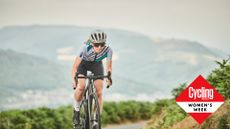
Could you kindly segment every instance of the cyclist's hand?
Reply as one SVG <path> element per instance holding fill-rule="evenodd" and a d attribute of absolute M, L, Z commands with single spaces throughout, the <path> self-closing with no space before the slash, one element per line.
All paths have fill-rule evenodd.
<path fill-rule="evenodd" d="M 73 79 L 72 84 L 73 89 L 76 89 L 77 85 L 76 81 L 74 80 Z"/>
<path fill-rule="evenodd" d="M 112 84 L 111 72 L 109 70 L 108 74 L 108 78 L 106 80 L 107 84 L 107 88 L 109 88 Z"/>
<path fill-rule="evenodd" d="M 112 84 L 112 79 L 110 78 L 108 79 L 106 79 L 107 84 L 107 88 L 109 88 Z"/>
<path fill-rule="evenodd" d="M 75 76 L 72 82 L 72 85 L 73 89 L 76 89 L 78 82 L 78 73 L 76 72 Z"/>

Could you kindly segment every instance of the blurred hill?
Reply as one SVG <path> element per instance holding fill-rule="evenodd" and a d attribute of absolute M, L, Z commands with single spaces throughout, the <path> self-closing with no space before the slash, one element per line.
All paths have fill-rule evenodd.
<path fill-rule="evenodd" d="M 10 50 L 0 50 L 0 61 L 1 59 L 0 66 L 1 70 L 0 75 L 0 108 L 7 107 L 12 108 L 20 106 L 26 106 L 30 107 L 31 102 L 36 104 L 38 106 L 42 102 L 51 100 L 46 98 L 54 98 L 58 99 L 59 97 L 55 96 L 59 93 L 58 92 L 53 97 L 51 92 L 45 92 L 48 91 L 57 91 L 57 89 L 61 89 L 66 88 L 69 82 L 68 77 L 63 75 L 67 74 L 62 65 L 53 62 L 43 58 L 17 52 Z M 48 97 L 43 98 L 44 95 Z M 54 100 L 57 102 L 59 100 Z M 64 90 L 61 91 L 64 92 Z"/>
<path fill-rule="evenodd" d="M 3 86 L 9 89 L 12 89 L 22 91 L 25 89 L 32 89 L 47 90 L 51 90 L 58 87 L 62 86 L 62 87 L 68 84 L 67 77 L 63 76 L 63 74 L 66 74 L 61 65 L 40 57 L 33 56 L 26 54 L 21 53 L 10 50 L 1 50 L 0 48 L 0 58 L 1 62 L 0 64 L 1 70 L 0 74 L 1 78 L 0 83 L 1 81 L 1 86 Z M 58 80 L 63 80 L 58 83 L 57 84 Z"/>
<path fill-rule="evenodd" d="M 115 29 L 103 29 L 108 35 L 108 44 L 113 48 L 114 54 L 113 58 L 114 62 L 113 67 L 114 70 L 113 75 L 114 85 L 108 90 L 106 90 L 104 95 L 107 100 L 123 100 L 127 99 L 146 100 L 152 101 L 156 98 L 169 97 L 171 89 L 177 86 L 179 83 L 190 82 L 201 73 L 205 77 L 211 69 L 215 68 L 214 60 L 220 60 L 224 54 L 219 51 L 215 51 L 194 41 L 181 40 L 175 39 L 164 39 L 148 37 L 139 33 Z M 18 92 L 27 93 L 25 90 L 30 90 L 34 92 L 38 90 L 45 91 L 38 94 L 48 100 L 51 94 L 54 96 L 63 95 L 62 99 L 69 100 L 71 95 L 70 73 L 72 64 L 79 51 L 80 46 L 86 41 L 89 33 L 95 28 L 71 26 L 36 26 L 14 26 L 4 27 L 0 29 L 1 64 L 1 80 L 0 84 L 1 92 L 0 100 L 5 100 L 5 96 L 10 93 L 4 91 L 13 91 L 16 87 Z M 56 91 L 57 87 L 66 89 Z M 7 104 L 1 102 L 0 107 Z M 14 99 L 14 104 L 18 102 Z M 14 78 L 13 82 L 10 80 Z M 51 103 L 45 103 L 48 105 Z"/>

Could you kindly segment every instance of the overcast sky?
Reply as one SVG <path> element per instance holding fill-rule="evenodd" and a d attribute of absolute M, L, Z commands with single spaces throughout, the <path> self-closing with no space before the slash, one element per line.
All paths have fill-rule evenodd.
<path fill-rule="evenodd" d="M 207 46 L 217 48 L 224 51 L 228 54 L 230 54 L 230 0 L 0 0 L 0 27 L 12 25 L 33 25 L 37 24 L 42 25 L 67 25 L 90 26 L 94 26 L 110 28 L 116 28 L 134 31 L 142 33 L 152 37 L 173 38 L 185 39 L 199 42 Z"/>

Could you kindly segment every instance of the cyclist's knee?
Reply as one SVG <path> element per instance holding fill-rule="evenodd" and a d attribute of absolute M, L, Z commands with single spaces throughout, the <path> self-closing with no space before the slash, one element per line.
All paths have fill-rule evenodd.
<path fill-rule="evenodd" d="M 78 83 L 77 90 L 80 92 L 84 92 L 85 88 L 85 84 L 84 83 L 80 83 L 79 85 Z"/>
<path fill-rule="evenodd" d="M 97 88 L 96 91 L 96 93 L 98 97 L 102 97 L 102 93 L 103 94 L 102 88 Z"/>
<path fill-rule="evenodd" d="M 101 92 L 97 91 L 97 94 L 98 98 L 102 97 L 102 90 Z"/>
<path fill-rule="evenodd" d="M 83 84 L 78 84 L 77 89 L 78 91 L 83 92 L 85 89 L 85 85 Z"/>

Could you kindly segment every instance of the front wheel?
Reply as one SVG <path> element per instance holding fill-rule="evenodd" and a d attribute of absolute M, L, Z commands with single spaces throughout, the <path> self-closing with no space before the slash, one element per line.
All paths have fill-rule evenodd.
<path fill-rule="evenodd" d="M 76 123 L 75 121 L 77 120 L 73 120 L 74 129 L 90 129 L 89 126 L 89 116 L 88 112 L 89 114 L 87 106 L 88 104 L 86 100 L 83 100 L 81 103 L 80 107 L 79 116 L 79 122 Z"/>
<path fill-rule="evenodd" d="M 98 98 L 96 94 L 94 93 L 90 95 L 88 101 L 89 110 L 88 108 L 89 113 L 89 117 L 90 123 L 89 121 L 90 127 L 90 129 L 101 129 L 101 125 L 100 110 L 98 100 Z"/>

